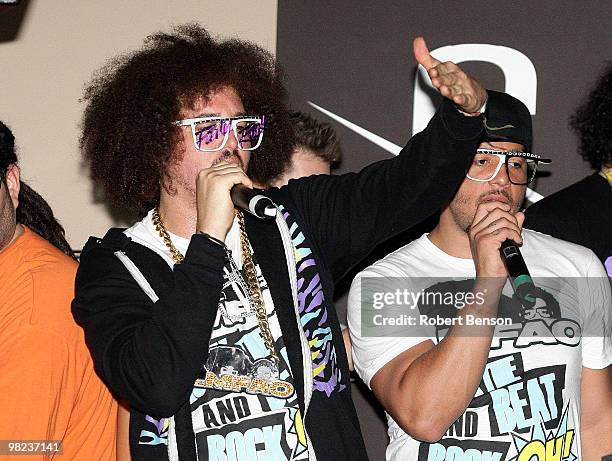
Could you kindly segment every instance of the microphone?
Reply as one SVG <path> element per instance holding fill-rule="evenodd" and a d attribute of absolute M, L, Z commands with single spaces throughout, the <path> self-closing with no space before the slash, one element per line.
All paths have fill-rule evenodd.
<path fill-rule="evenodd" d="M 231 199 L 234 205 L 260 219 L 271 219 L 276 218 L 277 208 L 273 201 L 264 195 L 262 195 L 260 189 L 252 189 L 241 184 L 235 184 L 232 188 L 230 192 Z"/>
<path fill-rule="evenodd" d="M 535 290 L 535 286 L 522 256 L 516 243 L 510 239 L 506 239 L 501 245 L 500 249 L 501 257 L 505 264 L 509 274 L 511 284 L 518 298 L 525 307 L 533 307 L 536 301 Z"/>

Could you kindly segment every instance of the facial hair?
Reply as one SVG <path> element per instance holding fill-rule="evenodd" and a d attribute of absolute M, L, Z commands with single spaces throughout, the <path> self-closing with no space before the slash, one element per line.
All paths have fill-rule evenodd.
<path fill-rule="evenodd" d="M 221 162 L 225 160 L 227 160 L 233 157 L 238 161 L 238 165 L 243 171 L 245 170 L 244 163 L 241 158 L 238 154 L 237 150 L 224 150 L 215 160 L 212 164 L 211 166 L 215 166 Z"/>
<path fill-rule="evenodd" d="M 193 202 L 192 205 L 195 206 L 196 202 L 196 187 L 195 180 L 197 176 L 194 169 L 194 174 L 193 178 L 190 176 L 186 177 L 180 173 L 178 167 L 173 170 L 170 176 L 171 178 L 166 179 L 167 182 L 165 186 L 170 195 L 176 195 L 180 189 L 181 189 L 187 192 Z M 217 154 L 217 156 L 209 167 L 217 165 L 223 161 L 235 157 L 238 165 L 244 172 L 245 168 L 244 163 L 237 150 L 232 150 L 226 149 L 219 152 L 203 153 L 203 155 L 208 155 Z"/>
<path fill-rule="evenodd" d="M 487 197 L 498 194 L 503 196 L 508 202 L 511 208 L 510 212 L 513 214 L 518 211 L 518 207 L 508 192 L 504 190 L 490 190 L 482 193 L 477 199 L 468 194 L 461 194 L 459 191 L 449 206 L 449 208 L 455 222 L 462 231 L 469 233 L 471 226 L 473 222 L 477 207 L 482 203 L 494 201 L 491 198 L 485 199 Z"/>

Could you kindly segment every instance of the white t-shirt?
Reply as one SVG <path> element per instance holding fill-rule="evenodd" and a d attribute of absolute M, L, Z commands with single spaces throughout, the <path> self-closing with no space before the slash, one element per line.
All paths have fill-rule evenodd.
<path fill-rule="evenodd" d="M 269 352 L 261 336 L 254 308 L 249 302 L 248 291 L 242 273 L 239 224 L 236 218 L 224 242 L 232 255 L 225 261 L 223 285 L 209 346 L 208 356 L 194 385 L 190 399 L 193 425 L 199 460 L 218 459 L 251 459 L 308 460 L 308 454 L 304 431 L 292 374 L 272 297 L 259 266 L 255 261 L 258 278 L 266 308 L 269 326 L 280 363 L 277 368 L 269 358 Z M 128 237 L 158 253 L 172 267 L 174 263 L 170 252 L 152 224 L 152 210 L 144 219 L 125 231 Z M 190 240 L 169 233 L 174 246 L 184 255 Z"/>
<path fill-rule="evenodd" d="M 530 314 L 517 319 L 515 314 L 513 325 L 497 325 L 483 379 L 464 415 L 455 422 L 440 441 L 432 444 L 416 440 L 405 433 L 391 417 L 387 415 L 390 441 L 386 454 L 388 460 L 450 461 L 469 460 L 513 460 L 552 437 L 564 441 L 564 460 L 580 459 L 580 383 L 582 366 L 601 370 L 612 363 L 612 306 L 609 281 L 602 265 L 590 250 L 543 234 L 523 229 L 524 244 L 521 252 L 537 287 L 541 288 L 546 305 L 540 299 Z M 402 352 L 428 339 L 437 344 L 448 330 L 449 325 L 433 326 L 420 319 L 422 314 L 429 316 L 423 303 L 427 290 L 445 280 L 464 280 L 476 276 L 473 261 L 448 255 L 433 244 L 427 235 L 423 236 L 372 265 L 358 275 L 352 284 L 348 304 L 348 321 L 351 335 L 355 368 L 368 386 L 376 372 Z M 512 289 L 508 282 L 502 296 L 506 308 L 500 307 L 499 317 L 516 311 L 517 303 L 512 301 Z M 416 309 L 414 299 L 399 287 L 423 298 Z M 394 318 L 395 325 L 390 326 L 384 318 Z M 456 311 L 452 305 L 458 298 L 451 302 L 452 318 Z M 409 316 L 417 326 L 410 326 Z M 386 300 L 382 294 L 392 292 Z"/>

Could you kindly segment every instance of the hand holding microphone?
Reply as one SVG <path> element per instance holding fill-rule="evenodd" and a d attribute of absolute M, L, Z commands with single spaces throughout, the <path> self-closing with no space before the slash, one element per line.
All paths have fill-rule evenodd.
<path fill-rule="evenodd" d="M 535 305 L 534 285 L 519 248 L 523 241 L 521 231 L 525 217 L 522 211 L 512 215 L 510 205 L 502 202 L 493 201 L 480 204 L 475 215 L 474 222 L 470 230 L 470 240 L 477 269 L 477 275 L 482 276 L 499 278 L 502 289 L 505 281 L 508 276 L 515 292 L 526 308 Z"/>
<path fill-rule="evenodd" d="M 260 194 L 256 189 L 252 189 L 252 182 L 239 165 L 226 162 L 221 162 L 211 167 L 204 169 L 199 173 L 196 182 L 196 195 L 197 217 L 196 230 L 207 234 L 219 240 L 224 241 L 235 217 L 235 206 L 259 217 L 266 218 L 273 218 L 276 214 L 276 207 L 270 199 Z"/>
<path fill-rule="evenodd" d="M 524 220 L 524 213 L 513 214 L 511 204 L 493 200 L 480 203 L 476 211 L 469 233 L 471 250 L 476 268 L 477 277 L 487 278 L 491 282 L 495 281 L 495 285 L 501 292 L 508 276 L 508 272 L 500 253 L 500 248 L 507 239 L 522 245 L 521 227 Z"/>
<path fill-rule="evenodd" d="M 511 240 L 522 245 L 521 227 L 524 220 L 524 213 L 511 214 L 512 207 L 507 203 L 499 201 L 487 201 L 479 204 L 469 231 L 471 249 L 476 268 L 477 275 L 484 277 L 496 277 L 506 279 L 508 274 L 500 255 L 501 244 L 506 240 Z"/>

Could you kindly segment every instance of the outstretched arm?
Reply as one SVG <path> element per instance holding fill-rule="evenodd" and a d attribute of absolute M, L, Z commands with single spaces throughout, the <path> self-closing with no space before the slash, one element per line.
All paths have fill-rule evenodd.
<path fill-rule="evenodd" d="M 486 90 L 453 63 L 440 63 L 431 56 L 422 38 L 416 38 L 414 45 L 415 57 L 428 68 L 438 88 L 452 99 L 446 99 L 424 131 L 414 136 L 398 156 L 370 165 L 358 173 L 338 176 L 318 176 L 292 181 L 279 191 L 271 191 L 271 195 L 299 215 L 299 220 L 320 251 L 320 255 L 337 280 L 381 242 L 417 224 L 435 213 L 455 192 L 463 178 L 469 162 L 480 142 L 483 126 L 481 118 L 467 116 L 459 111 L 454 101 L 459 101 L 464 112 L 478 110 L 485 102 Z"/>

